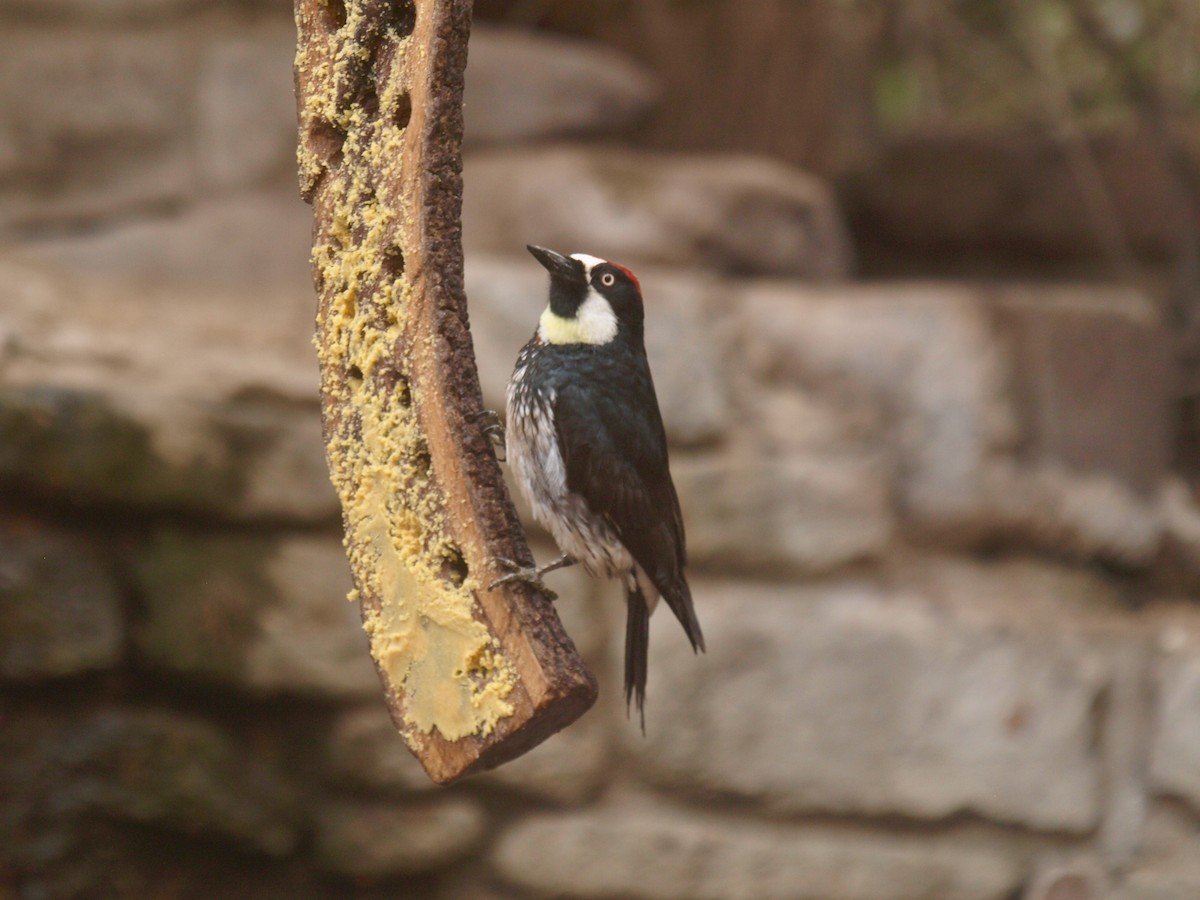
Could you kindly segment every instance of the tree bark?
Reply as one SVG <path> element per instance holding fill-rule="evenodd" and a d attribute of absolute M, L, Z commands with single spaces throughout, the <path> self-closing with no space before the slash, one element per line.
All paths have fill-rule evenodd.
<path fill-rule="evenodd" d="M 498 556 L 533 562 L 481 420 L 482 403 L 468 323 L 462 275 L 461 192 L 462 83 L 472 4 L 464 0 L 295 0 L 299 43 L 295 69 L 300 128 L 299 165 L 302 194 L 314 207 L 313 274 L 319 299 L 317 321 L 324 433 L 332 479 L 341 497 L 348 553 L 366 629 L 394 723 L 433 780 L 443 783 L 520 755 L 580 716 L 595 701 L 596 687 L 546 597 L 520 584 L 493 591 L 486 586 L 503 572 L 493 562 Z"/>

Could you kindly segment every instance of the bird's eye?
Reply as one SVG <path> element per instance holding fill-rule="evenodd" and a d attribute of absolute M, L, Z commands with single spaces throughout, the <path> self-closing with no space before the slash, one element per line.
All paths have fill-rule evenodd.
<path fill-rule="evenodd" d="M 615 276 L 612 272 L 602 274 L 600 281 L 602 285 L 606 287 L 610 287 L 614 285 L 616 280 Z"/>

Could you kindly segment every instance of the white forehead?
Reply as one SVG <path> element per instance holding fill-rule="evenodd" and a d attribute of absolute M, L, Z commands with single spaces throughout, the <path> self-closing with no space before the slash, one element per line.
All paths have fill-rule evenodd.
<path fill-rule="evenodd" d="M 595 266 L 605 263 L 605 260 L 583 253 L 576 253 L 571 255 L 571 258 L 579 261 L 583 263 L 585 267 L 585 275 L 590 277 L 592 271 Z"/>

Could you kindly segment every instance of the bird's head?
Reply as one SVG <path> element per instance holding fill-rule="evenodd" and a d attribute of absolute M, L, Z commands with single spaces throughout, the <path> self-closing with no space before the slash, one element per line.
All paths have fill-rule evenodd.
<path fill-rule="evenodd" d="M 527 249 L 549 271 L 551 279 L 549 304 L 539 320 L 538 334 L 542 341 L 552 344 L 606 344 L 623 334 L 641 339 L 644 315 L 640 284 L 632 272 L 620 265 L 582 253 L 566 256 L 539 246 L 530 245 Z"/>

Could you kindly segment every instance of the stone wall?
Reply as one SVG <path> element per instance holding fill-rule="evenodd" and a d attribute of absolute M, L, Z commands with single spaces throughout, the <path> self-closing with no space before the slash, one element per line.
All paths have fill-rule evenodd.
<path fill-rule="evenodd" d="M 0 133 L 0 496 L 0 891 L 18 897 L 482 897 L 813 898 L 817 900 L 1200 897 L 1200 510 L 1188 486 L 1170 470 L 1171 342 L 1150 297 L 1100 285 L 850 281 L 852 245 L 828 186 L 810 175 L 755 156 L 650 154 L 596 139 L 648 110 L 662 93 L 652 74 L 601 47 L 478 29 L 468 75 L 467 284 L 485 399 L 493 406 L 544 301 L 544 274 L 520 249 L 527 242 L 604 254 L 636 267 L 646 291 L 648 341 L 688 527 L 695 595 L 711 651 L 696 658 L 666 615 L 654 621 L 646 738 L 620 704 L 620 602 L 612 589 L 569 571 L 553 575 L 566 628 L 601 678 L 601 704 L 576 725 L 515 763 L 448 789 L 432 787 L 392 731 L 357 620 L 318 428 L 306 209 L 295 197 L 286 3 L 0 2 L 0 89 L 8 130 Z M 534 533 L 540 559 L 554 549 Z"/>

